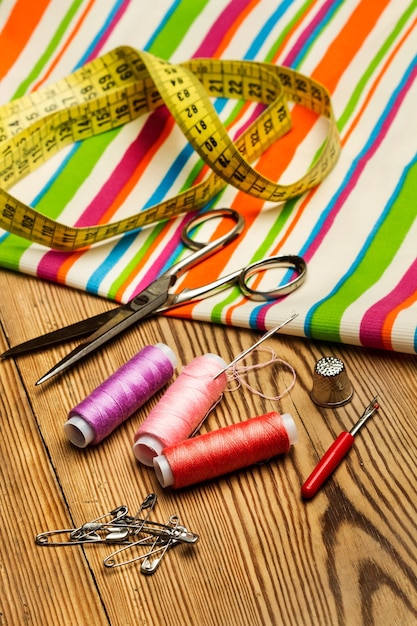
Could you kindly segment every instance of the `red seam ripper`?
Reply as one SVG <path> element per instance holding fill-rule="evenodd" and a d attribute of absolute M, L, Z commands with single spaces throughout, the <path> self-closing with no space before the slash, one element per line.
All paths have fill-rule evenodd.
<path fill-rule="evenodd" d="M 366 408 L 364 412 L 358 421 L 349 432 L 346 431 L 341 433 L 326 452 L 313 471 L 303 485 L 301 491 L 303 497 L 307 499 L 313 497 L 338 466 L 346 455 L 353 445 L 356 435 L 369 418 L 380 408 L 376 396 Z"/>

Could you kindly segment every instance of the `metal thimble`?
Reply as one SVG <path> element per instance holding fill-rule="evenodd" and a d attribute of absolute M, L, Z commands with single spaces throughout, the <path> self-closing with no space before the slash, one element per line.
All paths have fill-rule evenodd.
<path fill-rule="evenodd" d="M 332 356 L 328 356 L 320 359 L 316 363 L 313 375 L 313 387 L 310 394 L 313 401 L 319 406 L 332 407 L 340 406 L 347 403 L 351 398 L 353 394 L 353 389 L 346 372 L 344 364 L 340 359 Z"/>

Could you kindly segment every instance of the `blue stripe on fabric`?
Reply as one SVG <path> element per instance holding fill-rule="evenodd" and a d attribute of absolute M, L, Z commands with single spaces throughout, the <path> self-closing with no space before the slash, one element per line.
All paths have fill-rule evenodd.
<path fill-rule="evenodd" d="M 301 256 L 308 251 L 308 247 L 315 238 L 329 214 L 333 209 L 339 197 L 351 180 L 359 164 L 370 150 L 378 137 L 385 122 L 388 118 L 393 108 L 398 95 L 403 89 L 416 65 L 417 61 L 417 55 L 416 55 L 405 72 L 400 82 L 392 94 L 388 102 L 363 148 L 354 160 L 345 177 L 341 185 L 323 212 L 321 217 L 312 231 L 311 235 L 303 247 L 300 253 Z M 312 317 L 319 306 L 330 296 L 334 294 L 340 284 L 339 282 L 329 295 L 321 299 L 315 304 L 311 308 L 306 315 L 304 329 L 306 336 L 308 336 L 311 328 Z M 352 267 L 351 271 L 346 273 L 344 280 L 353 273 L 355 266 Z M 385 215 L 386 211 L 381 215 Z"/>
<path fill-rule="evenodd" d="M 85 52 L 79 61 L 76 65 L 73 71 L 80 68 L 82 66 L 87 62 L 102 38 L 104 37 L 106 33 L 109 28 L 112 21 L 119 10 L 126 2 L 129 4 L 131 0 L 116 0 L 115 4 L 111 10 L 101 28 L 98 32 Z"/>
<path fill-rule="evenodd" d="M 264 43 L 267 37 L 277 22 L 294 3 L 294 0 L 284 0 L 280 5 L 268 19 L 255 38 L 243 58 L 246 60 L 253 60 L 256 55 Z"/>
<path fill-rule="evenodd" d="M 167 11 L 163 19 L 158 26 L 153 34 L 148 41 L 143 50 L 148 50 L 154 43 L 156 39 L 162 31 L 169 20 L 177 8 L 180 6 L 181 0 L 175 0 L 171 6 Z"/>
<path fill-rule="evenodd" d="M 336 0 L 328 10 L 319 22 L 315 28 L 314 27 L 305 42 L 305 43 L 291 62 L 291 67 L 295 68 L 299 66 L 304 58 L 308 53 L 313 43 L 317 38 L 319 33 L 326 27 L 333 18 L 335 14 L 342 4 L 344 4 L 345 0 Z M 331 0 L 329 2 L 331 5 Z"/>

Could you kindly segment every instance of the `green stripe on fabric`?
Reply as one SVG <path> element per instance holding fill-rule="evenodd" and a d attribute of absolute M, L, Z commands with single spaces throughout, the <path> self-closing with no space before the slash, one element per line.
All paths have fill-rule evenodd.
<path fill-rule="evenodd" d="M 25 80 L 20 85 L 13 97 L 13 99 L 22 97 L 28 90 L 29 86 L 38 78 L 44 68 L 55 52 L 58 46 L 61 42 L 63 36 L 68 29 L 71 22 L 82 4 L 83 4 L 84 0 L 74 0 L 47 47 Z"/>
<path fill-rule="evenodd" d="M 387 213 L 385 218 L 375 231 L 372 242 L 362 258 L 359 258 L 357 264 L 345 279 L 341 283 L 336 292 L 320 304 L 312 315 L 310 322 L 311 337 L 341 342 L 340 329 L 341 320 L 346 310 L 364 293 L 379 280 L 391 263 L 416 218 L 415 210 L 409 210 L 414 206 L 417 195 L 417 162 L 409 170 L 397 197 L 386 209 Z"/>
<path fill-rule="evenodd" d="M 149 52 L 164 59 L 169 59 L 195 20 L 207 4 L 209 0 L 181 0 L 177 5 L 175 10 L 166 22 L 160 32 L 156 35 L 148 49 Z"/>
<path fill-rule="evenodd" d="M 388 54 L 389 50 L 405 26 L 411 16 L 417 8 L 417 0 L 414 0 L 403 14 L 396 24 L 394 28 L 390 33 L 377 53 L 373 58 L 358 82 L 344 110 L 337 121 L 339 132 L 343 130 L 354 111 L 357 106 L 358 102 L 363 95 L 367 84 L 370 80 L 372 75 L 378 66 Z"/>
<path fill-rule="evenodd" d="M 95 141 L 88 141 L 84 142 L 83 151 L 84 159 L 81 165 L 74 166 L 72 159 L 68 167 L 63 168 L 59 176 L 44 195 L 40 197 L 36 205 L 36 210 L 54 219 L 58 219 L 63 209 L 75 195 L 79 187 L 91 173 L 95 165 L 94 158 L 107 147 L 108 140 L 105 134 L 94 137 Z M 15 270 L 17 260 L 20 260 L 21 256 L 32 244 L 31 242 L 10 233 L 5 241 L 6 245 L 1 247 L 1 265 Z"/>

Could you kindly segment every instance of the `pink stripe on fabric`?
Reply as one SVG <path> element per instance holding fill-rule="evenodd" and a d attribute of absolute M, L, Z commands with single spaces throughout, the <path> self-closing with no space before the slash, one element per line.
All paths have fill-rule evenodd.
<path fill-rule="evenodd" d="M 99 53 L 102 49 L 110 37 L 116 27 L 128 8 L 132 0 L 125 0 L 116 12 L 113 18 L 106 28 L 96 45 L 91 51 L 85 61 L 86 63 L 96 58 Z"/>
<path fill-rule="evenodd" d="M 361 322 L 359 335 L 362 346 L 384 349 L 388 349 L 387 343 L 384 337 L 384 327 L 387 317 L 398 307 L 404 302 L 409 299 L 411 300 L 417 293 L 416 287 L 417 283 L 417 258 L 400 281 L 390 293 L 370 307 L 363 317 Z"/>
<path fill-rule="evenodd" d="M 298 36 L 295 44 L 281 64 L 285 66 L 291 67 L 306 44 L 306 43 L 315 31 L 319 24 L 326 22 L 326 18 L 334 5 L 334 0 L 328 0 L 321 8 L 305 29 L 300 36 Z"/>
<path fill-rule="evenodd" d="M 141 160 L 163 132 L 168 113 L 165 109 L 159 109 L 153 113 L 160 118 L 160 123 L 151 126 L 147 123 L 126 151 L 122 159 L 96 196 L 76 222 L 75 226 L 80 227 L 98 224 L 102 215 L 107 211 L 122 188 L 133 174 Z M 37 270 L 38 276 L 50 280 L 57 280 L 62 261 L 72 254 L 55 251 L 48 251 L 40 261 Z M 74 254 L 82 254 L 81 251 Z"/>
<path fill-rule="evenodd" d="M 154 123 L 151 127 L 145 124 L 134 140 L 129 146 L 124 154 L 122 161 L 118 164 L 112 173 L 94 199 L 88 206 L 75 225 L 79 226 L 84 226 L 98 224 L 105 213 L 111 206 L 120 191 L 129 180 L 134 173 L 138 165 L 150 149 L 160 138 L 163 133 L 165 123 L 169 117 L 168 111 L 163 108 L 159 108 L 153 114 Z"/>
<path fill-rule="evenodd" d="M 213 25 L 192 57 L 198 57 L 203 54 L 207 57 L 214 56 L 221 41 L 228 31 L 235 20 L 237 15 L 247 7 L 253 0 L 232 0 L 227 6 Z"/>

